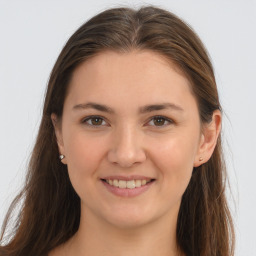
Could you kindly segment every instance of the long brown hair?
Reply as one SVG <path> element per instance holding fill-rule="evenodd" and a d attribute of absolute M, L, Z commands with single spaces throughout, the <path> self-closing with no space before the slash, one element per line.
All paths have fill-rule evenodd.
<path fill-rule="evenodd" d="M 173 62 L 181 69 L 190 81 L 193 93 L 197 101 L 202 124 L 210 121 L 214 110 L 221 110 L 213 69 L 208 54 L 199 38 L 188 25 L 172 13 L 149 5 L 136 10 L 128 8 L 116 8 L 107 10 L 95 16 L 85 23 L 73 34 L 64 47 L 57 60 L 51 73 L 45 98 L 42 119 L 38 135 L 31 158 L 24 188 L 11 205 L 4 222 L 1 239 L 0 256 L 15 256 L 46 255 L 52 249 L 65 242 L 76 233 L 79 227 L 80 215 L 80 200 L 73 188 L 68 177 L 66 165 L 61 164 L 58 158 L 59 154 L 50 114 L 54 113 L 61 118 L 68 86 L 73 72 L 79 64 L 105 50 L 111 50 L 121 52 L 128 52 L 134 49 L 149 50 L 159 53 Z M 219 136 L 217 144 L 212 156 L 208 162 L 199 167 L 194 168 L 191 180 L 183 196 L 178 217 L 177 230 L 177 242 L 182 251 L 188 256 L 232 256 L 234 252 L 234 234 L 232 221 L 225 196 L 226 173 L 222 155 L 221 139 Z M 12 211 L 21 199 L 22 206 L 13 228 L 8 237 L 7 227 Z"/>

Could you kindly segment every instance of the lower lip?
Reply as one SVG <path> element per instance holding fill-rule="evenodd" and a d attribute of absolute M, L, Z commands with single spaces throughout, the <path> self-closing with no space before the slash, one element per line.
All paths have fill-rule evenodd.
<path fill-rule="evenodd" d="M 139 195 L 145 192 L 153 185 L 155 181 L 150 182 L 143 186 L 131 189 L 127 188 L 120 188 L 113 186 L 102 180 L 101 181 L 103 184 L 107 189 L 107 190 L 116 195 L 122 197 L 134 197 Z"/>

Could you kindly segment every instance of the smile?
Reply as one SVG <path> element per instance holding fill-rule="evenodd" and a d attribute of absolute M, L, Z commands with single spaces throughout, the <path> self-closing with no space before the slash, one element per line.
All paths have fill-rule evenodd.
<path fill-rule="evenodd" d="M 135 175 L 133 176 L 128 177 L 120 176 L 111 176 L 105 177 L 100 179 L 105 188 L 112 194 L 113 194 L 120 197 L 133 197 L 138 196 L 141 194 L 143 194 L 152 187 L 153 187 L 156 180 L 148 177 Z"/>
<path fill-rule="evenodd" d="M 148 183 L 153 181 L 152 179 L 132 180 L 121 180 L 113 179 L 108 179 L 106 180 L 102 180 L 104 181 L 110 185 L 116 187 L 124 189 L 126 188 L 129 189 L 134 189 L 139 187 L 144 186 Z"/>

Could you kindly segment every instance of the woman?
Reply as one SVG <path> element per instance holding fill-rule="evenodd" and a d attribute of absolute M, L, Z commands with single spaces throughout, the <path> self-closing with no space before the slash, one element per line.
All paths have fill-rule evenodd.
<path fill-rule="evenodd" d="M 154 7 L 144 7 L 138 10 L 126 8 L 109 9 L 90 19 L 73 34 L 63 49 L 51 73 L 45 100 L 42 121 L 31 159 L 25 186 L 11 207 L 3 227 L 0 255 L 47 255 L 51 256 L 68 255 L 153 255 L 222 256 L 233 255 L 233 245 L 234 237 L 232 221 L 225 196 L 225 175 L 220 136 L 222 115 L 212 66 L 206 51 L 197 35 L 182 21 L 170 12 Z M 22 199 L 24 200 L 15 228 L 8 241 L 3 239 L 12 208 Z"/>

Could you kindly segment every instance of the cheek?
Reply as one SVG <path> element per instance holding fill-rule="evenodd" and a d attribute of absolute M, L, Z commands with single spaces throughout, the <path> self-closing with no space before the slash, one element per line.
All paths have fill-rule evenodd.
<path fill-rule="evenodd" d="M 172 190 L 175 192 L 179 191 L 179 193 L 181 196 L 184 192 L 190 180 L 192 174 L 195 155 L 196 149 L 196 140 L 189 140 L 183 136 L 177 136 L 169 139 L 166 139 L 159 144 L 160 140 L 157 145 L 151 153 L 154 163 L 159 171 L 160 179 L 163 179 L 163 183 L 166 189 Z"/>
<path fill-rule="evenodd" d="M 65 149 L 67 156 L 67 166 L 70 180 L 74 189 L 81 199 L 83 201 L 90 202 L 91 198 L 94 198 L 95 194 L 95 182 L 97 182 L 97 171 L 101 162 L 101 160 L 104 155 L 103 148 L 103 144 L 101 139 L 86 135 L 83 131 L 76 131 L 74 132 L 69 132 L 70 137 L 66 137 Z"/>
<path fill-rule="evenodd" d="M 165 165 L 174 166 L 186 166 L 190 165 L 193 166 L 193 161 L 196 154 L 197 147 L 196 146 L 196 140 L 190 140 L 184 136 L 174 136 L 174 137 L 160 141 L 158 141 L 154 151 L 156 156 L 157 153 L 157 158 L 160 160 L 158 161 L 167 164 Z"/>
<path fill-rule="evenodd" d="M 71 177 L 81 180 L 88 176 L 92 176 L 97 169 L 101 159 L 103 157 L 102 140 L 93 138 L 87 135 L 82 131 L 77 131 L 73 133 L 69 132 L 70 136 L 67 138 L 65 148 L 66 148 L 67 160 L 68 169 Z"/>

